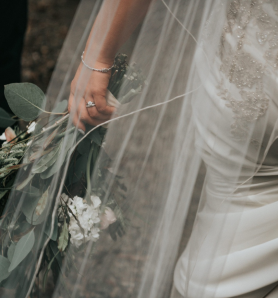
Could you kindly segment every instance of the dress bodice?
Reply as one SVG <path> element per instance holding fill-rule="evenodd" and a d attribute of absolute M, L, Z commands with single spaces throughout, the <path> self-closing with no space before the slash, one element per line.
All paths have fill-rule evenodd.
<path fill-rule="evenodd" d="M 219 169 L 221 164 L 223 164 L 221 175 L 227 170 L 227 162 L 236 163 L 244 168 L 247 172 L 242 176 L 248 176 L 247 171 L 254 172 L 254 166 L 263 163 L 278 163 L 277 156 L 271 156 L 270 146 L 275 140 L 275 136 L 278 136 L 277 122 L 278 108 L 278 83 L 278 2 L 273 0 L 233 0 L 228 8 L 216 56 L 208 77 L 203 75 L 203 48 L 197 51 L 196 65 L 204 88 L 194 99 L 193 105 L 196 118 L 197 138 L 202 140 L 202 149 L 206 147 L 205 154 L 201 153 L 208 165 L 210 164 Z M 213 121 L 208 121 L 206 116 L 208 109 Z M 202 110 L 198 107 L 206 105 L 204 98 L 208 99 L 207 107 Z"/>

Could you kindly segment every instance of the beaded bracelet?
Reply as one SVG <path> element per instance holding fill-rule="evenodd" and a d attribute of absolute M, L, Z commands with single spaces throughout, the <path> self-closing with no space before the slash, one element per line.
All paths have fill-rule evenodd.
<path fill-rule="evenodd" d="M 89 64 L 88 66 L 84 60 L 83 56 L 84 54 L 84 50 L 81 56 L 82 63 L 89 69 L 91 70 L 100 72 L 105 73 L 109 72 L 114 66 L 114 64 L 109 68 L 97 69 L 89 66 Z"/>

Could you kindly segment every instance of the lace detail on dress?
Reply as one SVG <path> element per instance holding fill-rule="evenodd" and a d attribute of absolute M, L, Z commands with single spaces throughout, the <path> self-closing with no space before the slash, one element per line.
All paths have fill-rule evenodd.
<path fill-rule="evenodd" d="M 234 121 L 231 126 L 231 132 L 234 137 L 239 140 L 245 139 L 248 135 L 249 127 L 250 123 L 254 122 L 265 114 L 269 104 L 269 99 L 264 91 L 264 78 L 266 70 L 275 71 L 278 66 L 278 25 L 277 21 L 265 12 L 263 7 L 265 3 L 271 3 L 274 12 L 278 15 L 278 1 L 274 0 L 234 0 L 231 4 L 227 16 L 227 21 L 223 29 L 223 33 L 221 39 L 219 54 L 222 62 L 220 70 L 229 80 L 229 82 L 235 85 L 239 90 L 240 100 L 234 98 L 224 86 L 224 81 L 223 79 L 217 87 L 219 91 L 218 95 L 227 102 L 227 106 L 232 109 L 234 116 Z M 262 58 L 265 62 L 265 66 L 257 60 L 249 53 L 244 50 L 244 44 L 246 41 L 246 35 L 250 33 L 248 26 L 252 26 L 251 29 L 255 28 L 256 33 L 254 37 L 257 41 L 259 47 L 263 47 L 262 54 Z M 236 40 L 236 45 L 232 46 L 228 41 L 228 33 Z"/>

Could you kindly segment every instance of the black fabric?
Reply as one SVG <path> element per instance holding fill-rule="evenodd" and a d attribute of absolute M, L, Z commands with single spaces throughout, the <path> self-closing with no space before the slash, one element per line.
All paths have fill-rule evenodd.
<path fill-rule="evenodd" d="M 0 107 L 4 108 L 6 111 L 11 112 L 7 103 L 4 96 L 4 85 L 9 83 L 20 82 L 21 78 L 21 56 L 23 45 L 24 37 L 26 29 L 27 21 L 27 0 L 1 0 L 0 3 Z"/>

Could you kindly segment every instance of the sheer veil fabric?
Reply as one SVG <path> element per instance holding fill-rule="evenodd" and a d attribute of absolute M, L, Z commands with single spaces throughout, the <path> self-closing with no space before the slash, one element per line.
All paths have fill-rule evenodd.
<path fill-rule="evenodd" d="M 132 36 L 121 51 L 131 55 L 129 63 L 135 62 L 141 68 L 146 80 L 143 90 L 131 102 L 121 105 L 109 123 L 107 135 L 99 159 L 99 163 L 108 156 L 111 161 L 105 182 L 108 187 L 107 198 L 117 183 L 121 184 L 127 198 L 120 203 L 130 223 L 126 235 L 114 242 L 104 230 L 94 248 L 91 242 L 81 250 L 70 248 L 63 262 L 63 273 L 52 292 L 50 297 L 109 297 L 166 298 L 170 297 L 174 278 L 174 297 L 234 297 L 254 292 L 253 297 L 263 297 L 255 291 L 277 282 L 278 263 L 276 259 L 278 244 L 277 216 L 278 168 L 277 150 L 278 124 L 277 120 L 278 110 L 277 94 L 278 38 L 276 34 L 278 19 L 278 8 L 275 0 L 236 0 L 232 1 L 214 0 L 158 0 L 152 2 L 144 21 L 136 35 Z M 109 2 L 83 0 L 80 4 L 47 92 L 47 107 L 49 111 L 59 102 L 69 96 L 70 83 L 80 62 L 80 56 L 93 23 L 102 5 Z M 20 283 L 20 291 L 17 297 L 28 297 L 42 260 L 43 251 L 49 239 L 49 226 L 42 224 L 36 228 L 36 243 L 26 267 L 8 279 Z M 202 159 L 206 168 L 206 176 L 192 233 L 185 250 L 179 258 L 178 253 L 185 222 L 192 216 L 190 209 L 191 200 Z M 70 155 L 63 169 L 51 181 L 49 201 L 44 212 L 51 217 L 53 223 Z M 102 26 L 108 31 L 112 19 L 117 10 L 117 0 L 109 8 L 109 15 L 99 15 Z M 22 198 L 19 202 L 16 193 L 12 193 L 7 208 L 12 204 L 18 205 L 16 217 L 22 210 Z M 79 81 L 80 92 L 76 96 L 79 101 L 88 80 L 85 70 Z M 76 132 L 67 136 L 67 145 L 74 149 Z M 105 38 L 105 33 L 98 42 L 100 47 Z M 98 173 L 94 173 L 92 184 L 96 181 Z M 97 36 L 97 27 L 91 41 Z M 26 174 L 23 168 L 18 176 Z M 8 291 L 2 297 L 11 297 Z M 74 258 L 75 268 L 70 265 Z"/>

